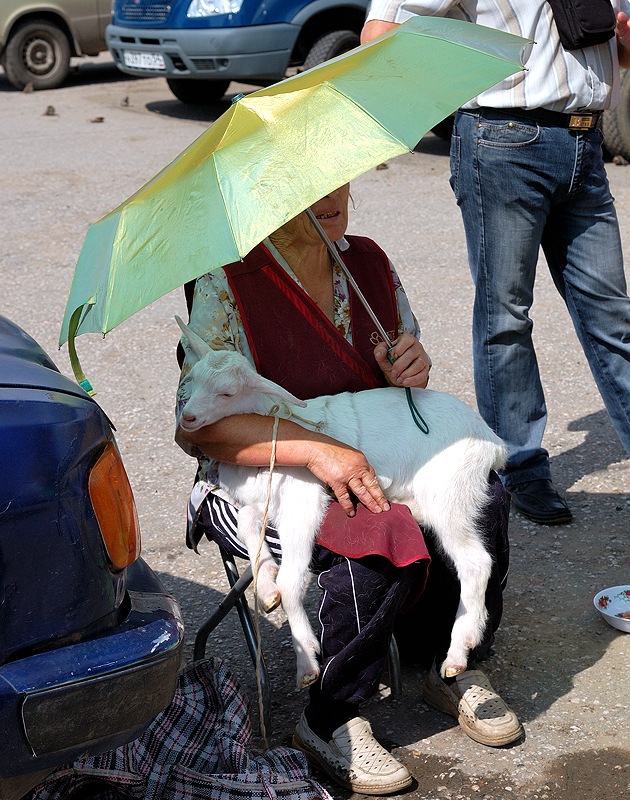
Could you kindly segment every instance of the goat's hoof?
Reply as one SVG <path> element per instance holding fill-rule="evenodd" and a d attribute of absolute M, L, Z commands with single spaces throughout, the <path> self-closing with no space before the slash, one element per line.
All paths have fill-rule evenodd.
<path fill-rule="evenodd" d="M 298 688 L 301 689 L 306 688 L 312 684 L 316 682 L 319 676 L 319 671 L 312 671 L 305 674 L 300 678 L 298 678 Z"/>
<path fill-rule="evenodd" d="M 261 605 L 264 612 L 268 614 L 270 613 L 280 606 L 281 602 L 281 597 L 280 593 L 276 593 L 276 594 L 268 596 L 267 598 L 261 599 Z"/>
<path fill-rule="evenodd" d="M 449 666 L 444 669 L 444 673 L 443 677 L 448 678 L 456 677 L 458 675 L 466 671 L 468 665 L 460 666 Z"/>

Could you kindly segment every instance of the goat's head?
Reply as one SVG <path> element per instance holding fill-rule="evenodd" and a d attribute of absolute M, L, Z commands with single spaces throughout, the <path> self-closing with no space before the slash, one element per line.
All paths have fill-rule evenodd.
<path fill-rule="evenodd" d="M 213 349 L 176 316 L 177 321 L 183 333 L 182 343 L 188 360 L 192 367 L 185 380 L 192 383 L 188 401 L 180 413 L 180 425 L 185 430 L 191 432 L 231 415 L 248 413 L 269 414 L 273 406 L 279 402 L 305 407 L 306 403 L 272 382 L 259 375 L 243 355 L 235 351 Z"/>

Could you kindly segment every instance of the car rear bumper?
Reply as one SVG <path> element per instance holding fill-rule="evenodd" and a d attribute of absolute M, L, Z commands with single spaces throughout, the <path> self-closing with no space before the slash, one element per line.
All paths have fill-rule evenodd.
<path fill-rule="evenodd" d="M 106 40 L 110 51 L 119 69 L 126 73 L 139 76 L 160 75 L 169 78 L 196 78 L 210 80 L 278 80 L 284 77 L 299 30 L 296 26 L 284 23 L 235 28 L 175 29 L 142 29 L 110 24 L 106 30 Z M 152 69 L 130 66 L 125 60 L 125 53 L 144 54 L 160 54 L 164 61 L 164 69 Z"/>
<path fill-rule="evenodd" d="M 93 754 L 117 747 L 139 736 L 156 715 L 171 702 L 180 666 L 183 641 L 183 626 L 178 605 L 165 591 L 152 571 L 139 559 L 128 571 L 128 590 L 130 609 L 123 623 L 99 637 L 35 654 L 0 666 L 0 718 L 7 723 L 0 752 L 0 799 L 4 780 L 68 763 L 86 752 Z"/>

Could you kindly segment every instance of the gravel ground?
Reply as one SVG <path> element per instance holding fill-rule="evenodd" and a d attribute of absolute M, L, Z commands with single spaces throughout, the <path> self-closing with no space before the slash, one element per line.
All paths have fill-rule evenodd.
<path fill-rule="evenodd" d="M 387 688 L 365 708 L 377 734 L 409 767 L 419 782 L 406 796 L 426 800 L 523 798 L 626 800 L 630 795 L 630 740 L 628 686 L 630 637 L 609 628 L 593 610 L 592 597 L 601 588 L 630 582 L 628 534 L 630 475 L 625 455 L 612 430 L 561 301 L 541 263 L 534 310 L 535 335 L 550 413 L 545 443 L 553 457 L 554 478 L 575 512 L 574 524 L 557 528 L 536 525 L 511 514 L 512 563 L 503 622 L 485 671 L 522 719 L 527 736 L 515 746 L 494 751 L 470 741 L 450 718 L 428 708 L 420 699 L 424 672 L 403 664 L 403 699 L 390 700 Z M 14 91 L 0 72 L 0 114 L 4 141 L 0 156 L 3 220 L 0 242 L 1 312 L 19 322 L 55 357 L 62 372 L 70 373 L 66 347 L 57 353 L 57 337 L 73 269 L 88 225 L 116 206 L 186 147 L 227 105 L 227 101 L 197 113 L 174 101 L 162 79 L 130 80 L 118 73 L 105 55 L 83 64 L 65 87 L 51 92 L 25 94 Z M 195 630 L 225 591 L 226 583 L 215 549 L 208 544 L 196 556 L 183 545 L 186 498 L 195 465 L 174 446 L 172 405 L 177 378 L 174 351 L 179 334 L 172 316 L 185 310 L 181 292 L 173 292 L 105 337 L 83 336 L 77 343 L 83 366 L 98 391 L 97 399 L 117 426 L 117 436 L 136 496 L 143 530 L 143 555 L 180 601 L 188 629 L 186 658 L 190 659 Z M 448 154 L 444 142 L 429 134 L 414 151 L 355 181 L 351 232 L 370 234 L 389 252 L 399 269 L 423 326 L 423 339 L 433 359 L 432 387 L 453 392 L 473 404 L 469 331 L 472 293 L 459 214 L 448 186 Z M 305 695 L 292 689 L 294 662 L 284 616 L 278 611 L 260 621 L 273 692 L 271 745 L 288 741 Z M 209 639 L 208 653 L 226 658 L 255 702 L 256 686 L 235 615 L 228 618 Z M 622 224 L 630 213 L 630 170 L 610 164 L 609 172 Z M 318 774 L 338 799 L 350 796 L 332 787 Z"/>

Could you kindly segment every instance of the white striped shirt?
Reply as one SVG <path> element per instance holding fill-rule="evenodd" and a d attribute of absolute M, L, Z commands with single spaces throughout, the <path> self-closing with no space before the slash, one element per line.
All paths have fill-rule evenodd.
<path fill-rule="evenodd" d="M 402 22 L 413 14 L 454 18 L 505 31 L 530 40 L 534 43 L 524 50 L 523 61 L 526 71 L 506 79 L 485 91 L 469 102 L 465 107 L 474 108 L 482 106 L 498 108 L 543 108 L 564 112 L 583 110 L 597 111 L 616 106 L 619 99 L 619 72 L 616 37 L 603 44 L 574 51 L 566 51 L 561 45 L 549 3 L 545 0 L 405 0 L 373 0 L 366 19 L 377 19 L 393 22 Z M 612 4 L 616 12 L 623 11 L 630 15 L 630 0 L 613 0 Z"/>

